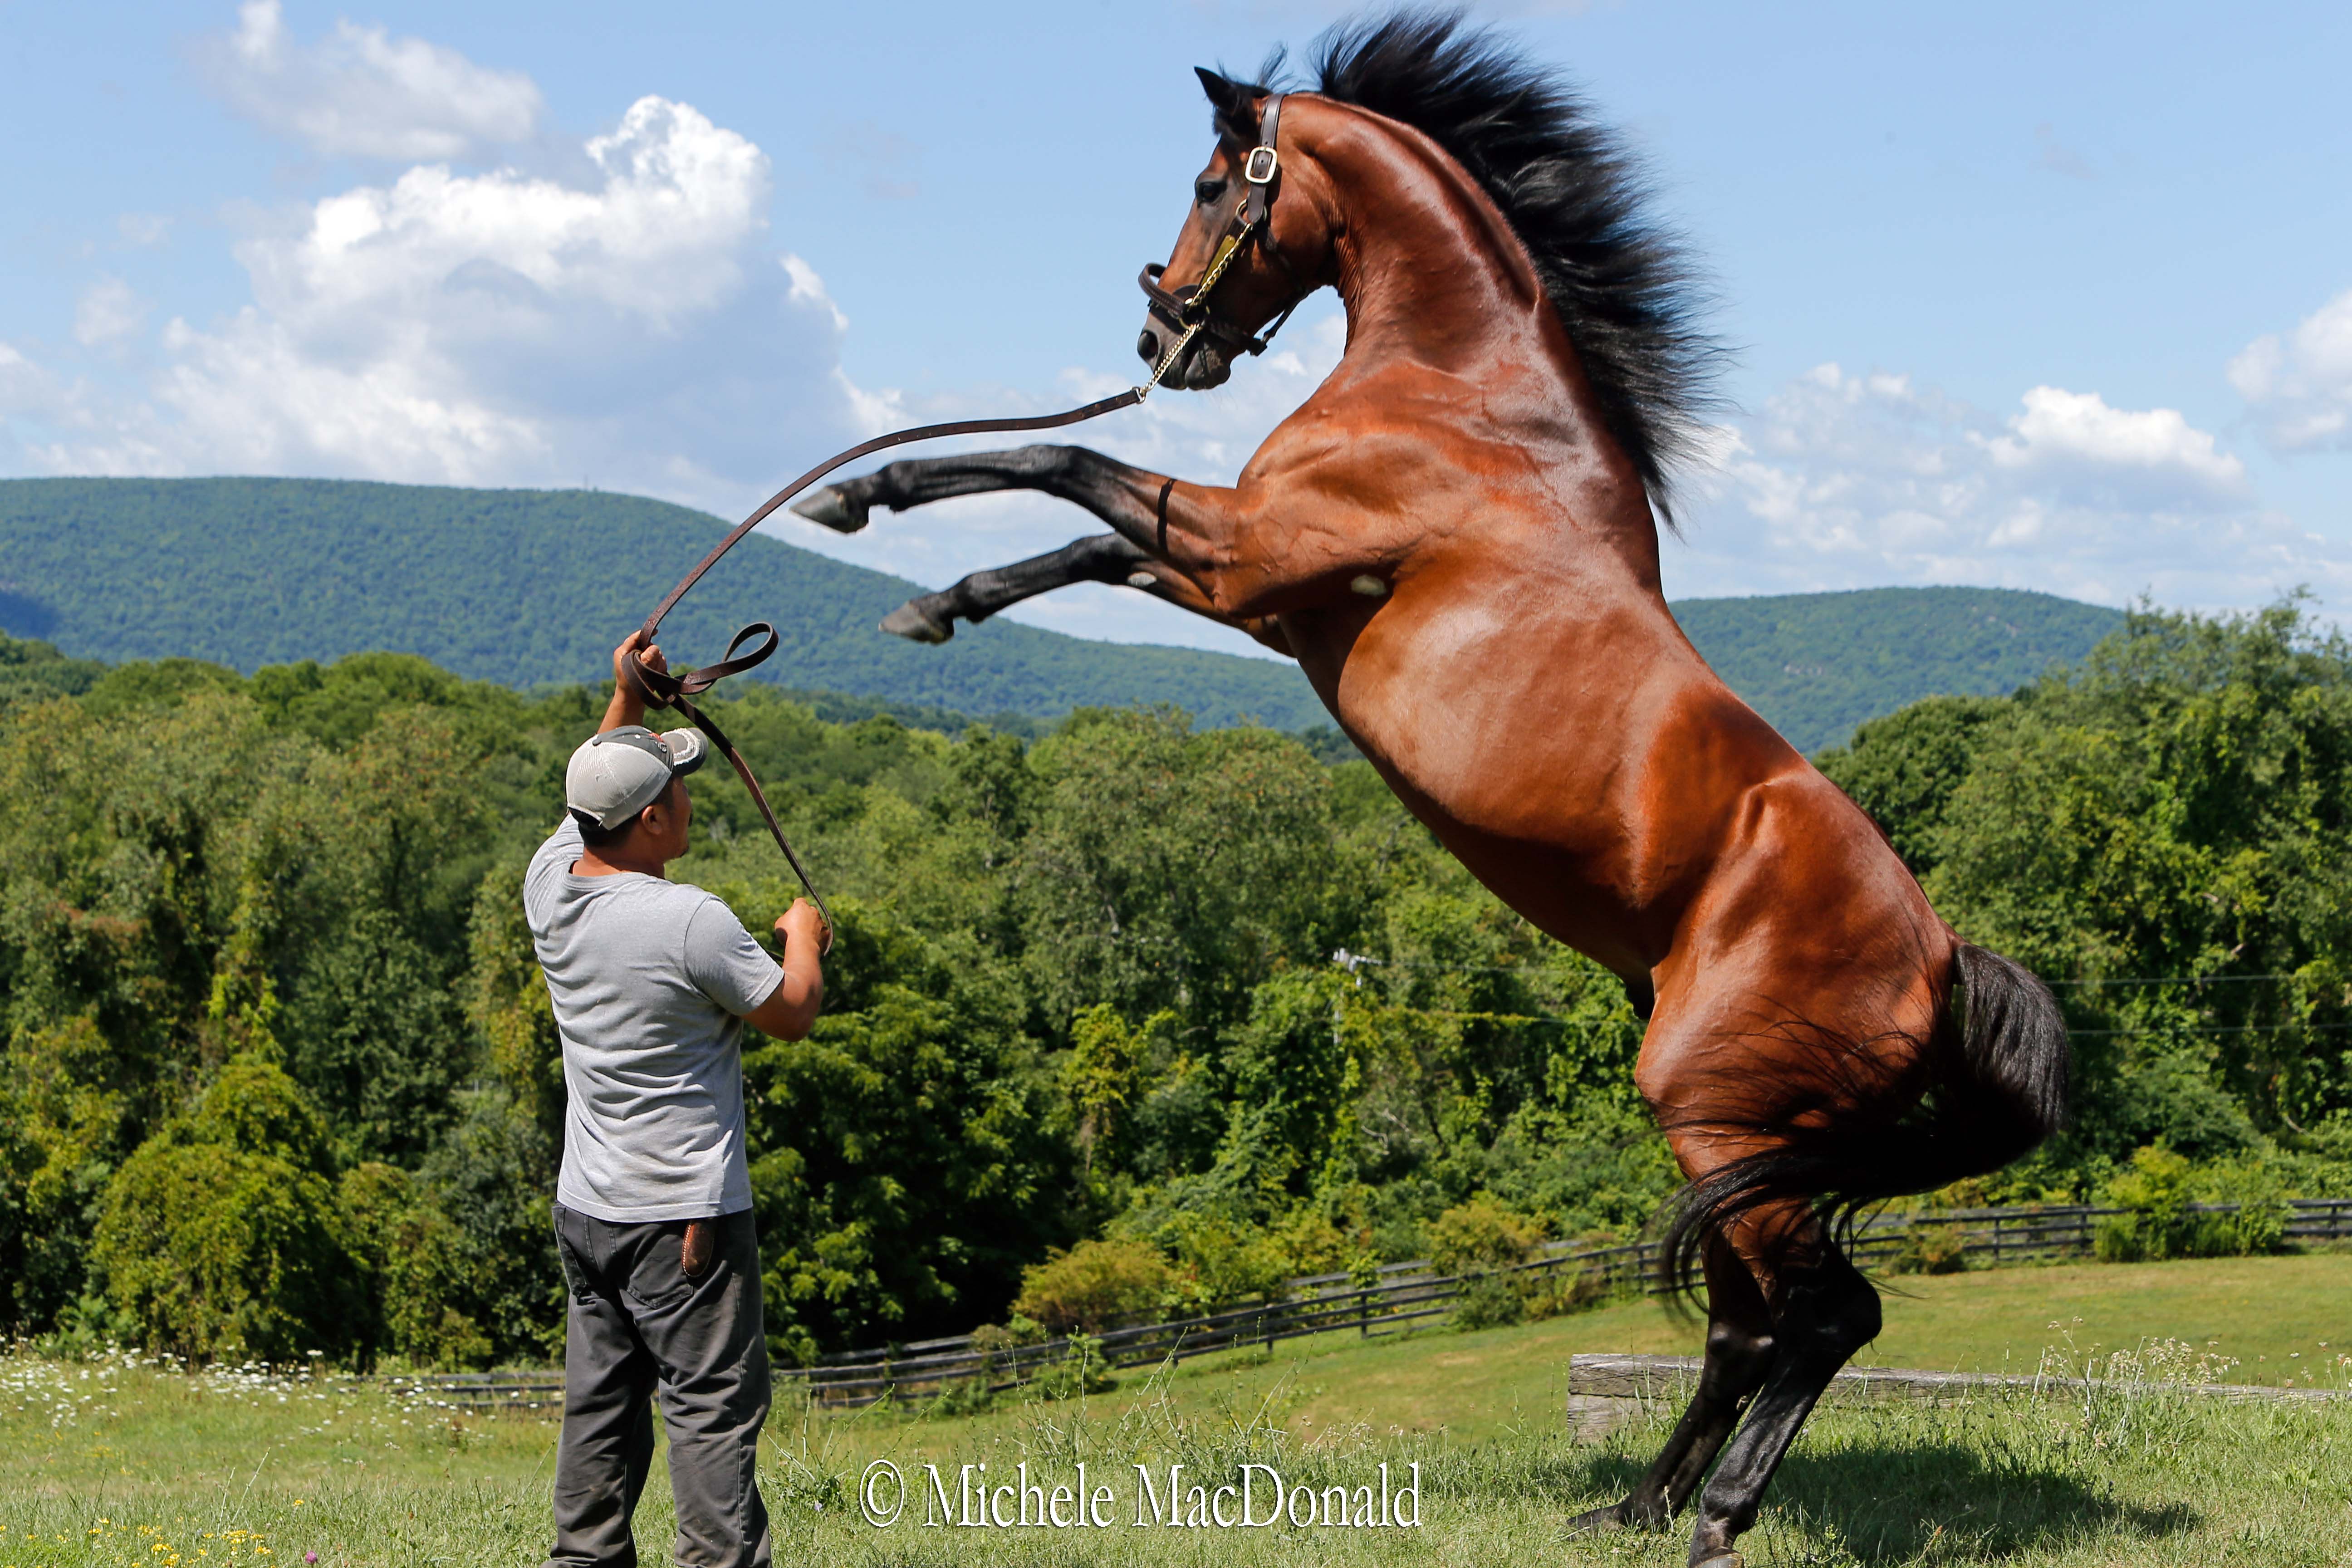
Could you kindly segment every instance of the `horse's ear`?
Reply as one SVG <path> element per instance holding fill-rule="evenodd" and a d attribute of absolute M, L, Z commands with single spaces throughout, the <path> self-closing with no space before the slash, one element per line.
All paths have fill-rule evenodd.
<path fill-rule="evenodd" d="M 1220 120 L 1240 120 L 1246 109 L 1250 96 L 1247 89 L 1207 68 L 1194 68 L 1208 99 Z"/>

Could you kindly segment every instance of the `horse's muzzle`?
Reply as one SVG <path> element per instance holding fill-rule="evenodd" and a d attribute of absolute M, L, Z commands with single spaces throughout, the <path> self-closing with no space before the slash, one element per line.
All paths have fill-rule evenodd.
<path fill-rule="evenodd" d="M 1204 333 L 1195 335 L 1177 363 L 1171 366 L 1160 384 L 1176 390 L 1204 390 L 1223 384 L 1230 377 L 1233 359 Z M 1136 353 L 1148 367 L 1155 371 L 1169 352 L 1182 337 L 1181 331 L 1170 330 L 1156 314 L 1150 318 L 1136 342 Z"/>

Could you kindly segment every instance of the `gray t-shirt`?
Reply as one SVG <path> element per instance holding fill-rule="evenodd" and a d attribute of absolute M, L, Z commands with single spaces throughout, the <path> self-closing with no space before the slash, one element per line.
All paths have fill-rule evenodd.
<path fill-rule="evenodd" d="M 524 879 L 525 910 L 561 1035 L 568 1107 L 557 1200 L 566 1208 L 609 1222 L 635 1223 L 709 1217 L 751 1208 L 740 1069 L 740 1018 L 763 1004 L 781 984 L 783 973 L 720 900 L 700 889 L 633 872 L 585 878 L 570 871 L 583 848 L 577 824 L 568 817 L 535 855 Z"/>

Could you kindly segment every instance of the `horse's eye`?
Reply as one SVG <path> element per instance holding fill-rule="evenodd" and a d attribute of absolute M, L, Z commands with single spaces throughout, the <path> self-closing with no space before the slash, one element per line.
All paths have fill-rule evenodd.
<path fill-rule="evenodd" d="M 1195 190 L 1196 202 L 1202 205 L 1211 205 L 1217 202 L 1226 191 L 1226 184 L 1222 178 L 1203 178 L 1196 182 Z"/>

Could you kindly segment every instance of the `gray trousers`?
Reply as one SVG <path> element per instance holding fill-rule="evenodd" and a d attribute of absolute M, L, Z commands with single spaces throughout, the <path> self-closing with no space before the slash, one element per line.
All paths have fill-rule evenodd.
<path fill-rule="evenodd" d="M 767 1514 L 756 1483 L 757 1444 L 772 1401 L 754 1216 L 749 1210 L 718 1218 L 713 1260 L 698 1281 L 686 1277 L 681 1256 L 686 1221 L 615 1225 L 557 1206 L 553 1218 L 568 1289 L 564 1408 L 554 1483 L 555 1541 L 548 1568 L 634 1568 L 638 1559 L 630 1522 L 654 1454 L 651 1400 L 659 1392 L 677 1521 L 675 1562 L 684 1568 L 768 1568 L 772 1552 Z"/>

